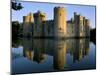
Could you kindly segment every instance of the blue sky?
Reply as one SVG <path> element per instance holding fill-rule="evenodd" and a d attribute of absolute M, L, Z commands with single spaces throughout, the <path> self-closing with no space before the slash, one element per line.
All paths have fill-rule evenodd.
<path fill-rule="evenodd" d="M 73 17 L 73 13 L 76 12 L 79 14 L 81 14 L 81 15 L 86 17 L 86 18 L 90 20 L 90 24 L 92 28 L 93 28 L 97 27 L 95 25 L 95 18 L 96 20 L 95 15 L 96 12 L 94 11 L 96 11 L 95 6 L 80 5 L 76 5 L 66 4 L 61 4 L 47 3 L 32 2 L 19 2 L 23 4 L 21 5 L 25 8 L 21 9 L 23 10 L 17 11 L 12 10 L 12 21 L 16 21 L 16 20 L 20 22 L 24 21 L 23 20 L 23 16 L 24 16 L 31 12 L 32 13 L 34 13 L 38 11 L 39 10 L 43 12 L 44 13 L 46 13 L 47 20 L 53 19 L 54 14 L 53 11 L 54 7 L 58 6 L 65 7 L 67 16 L 66 17 L 67 20 L 69 20 Z"/>

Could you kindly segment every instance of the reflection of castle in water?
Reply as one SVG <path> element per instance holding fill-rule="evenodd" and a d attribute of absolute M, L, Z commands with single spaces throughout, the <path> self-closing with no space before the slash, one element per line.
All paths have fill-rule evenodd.
<path fill-rule="evenodd" d="M 77 61 L 83 60 L 81 59 L 86 55 L 88 55 L 89 47 L 89 39 L 83 39 L 79 40 L 75 40 L 74 42 L 73 55 L 73 61 L 74 63 L 77 59 Z"/>
<path fill-rule="evenodd" d="M 53 57 L 54 67 L 56 69 L 63 70 L 64 68 L 64 66 L 66 62 L 65 58 L 66 60 L 66 54 L 67 46 L 65 41 L 63 40 L 59 40 L 61 41 L 56 40 L 54 43 L 54 50 L 53 54 L 54 58 Z"/>
<path fill-rule="evenodd" d="M 39 63 L 43 61 L 45 58 L 45 50 L 43 45 L 44 45 L 42 40 L 36 40 L 28 39 L 24 39 L 23 44 L 24 49 L 23 47 L 24 51 L 23 49 L 24 56 L 33 61 L 33 60 Z"/>
<path fill-rule="evenodd" d="M 23 44 L 24 49 L 23 52 L 25 57 L 26 57 L 30 60 L 35 61 L 39 63 L 42 63 L 46 61 L 46 55 L 50 55 L 53 56 L 53 65 L 54 69 L 59 70 L 64 70 L 65 66 L 66 67 L 65 65 L 67 64 L 66 59 L 66 54 L 69 53 L 73 56 L 73 63 L 75 63 L 77 61 L 81 61 L 84 57 L 84 56 L 88 55 L 89 51 L 89 39 L 76 39 L 60 40 L 52 40 L 48 39 L 50 40 L 46 39 L 45 40 L 43 39 L 38 39 L 32 40 L 32 39 L 30 40 L 24 39 Z"/>

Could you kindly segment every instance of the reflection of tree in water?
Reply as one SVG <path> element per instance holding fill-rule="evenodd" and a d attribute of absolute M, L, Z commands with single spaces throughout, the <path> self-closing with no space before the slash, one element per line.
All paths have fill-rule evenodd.
<path fill-rule="evenodd" d="M 23 45 L 21 44 L 23 43 L 21 38 L 17 38 L 19 37 L 12 39 L 12 47 L 16 47 L 15 48 Z"/>
<path fill-rule="evenodd" d="M 14 48 L 16 49 L 20 47 L 18 46 L 22 47 L 23 45 L 23 43 L 22 38 L 21 38 L 15 37 L 17 38 L 12 39 L 12 48 Z M 19 51 L 19 53 L 16 53 L 16 51 L 14 53 L 14 49 L 13 49 L 12 53 L 12 57 L 13 61 L 15 59 L 17 59 L 23 56 L 22 52 L 21 54 L 20 52 L 18 49 L 17 51 Z M 22 49 L 21 48 L 21 50 L 22 50 Z"/>
<path fill-rule="evenodd" d="M 90 38 L 90 41 L 94 43 L 96 46 L 96 39 L 94 39 Z"/>

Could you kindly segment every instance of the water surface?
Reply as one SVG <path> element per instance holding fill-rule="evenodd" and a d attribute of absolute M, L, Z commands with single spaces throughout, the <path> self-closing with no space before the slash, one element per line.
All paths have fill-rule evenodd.
<path fill-rule="evenodd" d="M 78 70 L 95 69 L 96 67 L 96 57 L 95 44 L 88 39 L 84 38 L 85 39 L 70 39 L 62 40 L 46 39 L 24 39 L 13 41 L 12 50 L 12 72 L 13 74 L 34 73 L 44 72 L 65 71 Z"/>

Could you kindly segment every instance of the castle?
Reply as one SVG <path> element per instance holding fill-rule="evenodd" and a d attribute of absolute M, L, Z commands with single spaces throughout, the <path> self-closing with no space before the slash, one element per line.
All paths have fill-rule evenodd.
<path fill-rule="evenodd" d="M 44 13 L 40 11 L 39 11 L 35 13 L 34 14 L 30 13 L 26 16 L 23 16 L 23 36 L 27 37 L 25 36 L 40 37 L 57 37 L 55 38 L 62 37 L 89 37 L 90 35 L 90 24 L 89 20 L 84 17 L 85 16 L 78 15 L 75 11 L 74 13 L 74 17 L 69 20 L 66 19 L 68 14 L 65 13 L 67 12 L 64 7 L 55 7 L 54 10 L 54 19 L 52 20 L 46 20 L 46 13 Z"/>

